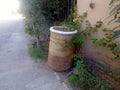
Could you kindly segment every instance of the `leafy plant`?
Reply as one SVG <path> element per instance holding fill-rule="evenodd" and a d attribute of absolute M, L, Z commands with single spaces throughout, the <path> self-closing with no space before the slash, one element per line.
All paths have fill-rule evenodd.
<path fill-rule="evenodd" d="M 77 74 L 73 74 L 68 78 L 70 79 L 68 79 L 70 83 L 75 84 L 79 83 L 78 75 Z"/>
<path fill-rule="evenodd" d="M 112 9 L 111 8 L 110 16 L 114 16 L 114 17 L 111 21 L 119 22 L 120 24 L 120 16 L 119 18 L 120 12 L 120 4 L 119 0 L 111 0 L 110 4 L 108 5 L 110 5 Z"/>
<path fill-rule="evenodd" d="M 78 36 L 74 36 L 76 37 L 73 37 L 70 43 L 75 46 L 80 47 L 84 42 L 82 38 Z"/>
<path fill-rule="evenodd" d="M 113 31 L 105 29 L 103 29 L 103 30 L 105 34 L 105 36 L 103 38 L 99 39 L 92 39 L 93 43 L 98 46 L 102 46 L 110 49 L 115 56 L 114 58 L 116 59 L 120 59 L 120 48 L 119 50 L 120 45 L 114 42 L 113 33 Z"/>
<path fill-rule="evenodd" d="M 81 24 L 78 19 L 75 18 L 79 18 L 78 14 L 77 13 L 77 6 L 75 6 L 73 12 L 74 13 L 70 13 L 72 14 L 68 16 L 68 18 L 63 21 L 62 24 L 63 25 L 67 26 L 70 30 L 79 30 L 81 28 Z"/>
<path fill-rule="evenodd" d="M 34 31 L 30 28 L 25 28 L 25 32 L 30 35 L 32 35 L 30 36 L 34 35 Z"/>
<path fill-rule="evenodd" d="M 67 18 L 68 19 L 61 23 L 66 26 L 70 29 L 73 30 L 78 30 L 78 32 L 81 27 L 81 23 L 78 18 L 79 18 L 78 14 L 77 13 L 77 8 L 75 5 L 74 10 L 74 12 Z M 68 47 L 74 46 L 78 48 L 82 46 L 81 45 L 85 42 L 84 41 L 80 36 L 78 33 L 77 35 L 73 37 L 71 41 L 66 44 L 65 48 L 70 48 Z M 84 13 L 82 17 L 82 18 L 86 18 L 87 14 L 88 13 Z"/>
<path fill-rule="evenodd" d="M 94 44 L 98 46 L 102 46 L 110 49 L 115 56 L 114 58 L 116 59 L 120 59 L 120 52 L 119 54 L 120 50 L 115 48 L 119 48 L 120 44 L 119 43 L 115 43 L 114 38 L 119 37 L 119 32 L 120 34 L 119 30 L 116 32 L 114 32 L 113 28 L 112 30 L 108 30 L 108 29 L 103 27 L 103 22 L 101 21 L 97 21 L 96 24 L 92 25 L 91 24 L 87 19 L 87 13 L 85 12 L 84 11 L 83 15 L 79 16 L 77 13 L 77 9 L 75 6 L 74 11 L 75 12 L 71 15 L 70 16 L 68 19 L 70 22 L 69 22 L 65 25 L 68 25 L 68 27 L 72 27 L 70 25 L 72 25 L 73 27 L 75 25 L 71 23 L 78 23 L 76 24 L 75 27 L 79 26 L 78 33 L 79 31 L 79 35 L 77 37 L 79 38 L 80 36 L 85 37 L 92 35 L 94 33 L 100 31 L 98 30 L 102 30 L 104 32 L 104 36 L 100 38 L 95 38 L 91 39 Z M 111 4 L 116 2 L 114 1 L 119 1 L 117 0 L 113 0 L 111 2 Z M 75 41 L 74 39 L 72 43 L 76 43 L 76 41 L 80 41 L 76 39 Z M 69 47 L 71 44 L 68 44 Z M 76 45 L 78 44 L 79 47 L 79 43 L 76 44 Z M 119 10 L 118 8 L 117 12 Z M 119 27 L 118 25 L 117 28 Z"/>
<path fill-rule="evenodd" d="M 65 49 L 67 48 L 74 47 L 72 46 L 79 48 L 77 47 L 81 47 L 81 46 L 84 42 L 84 41 L 81 37 L 77 36 L 76 36 L 72 38 L 72 40 L 65 45 Z"/>
<path fill-rule="evenodd" d="M 112 87 L 110 83 L 103 81 L 98 78 L 91 75 L 87 70 L 83 61 L 83 59 L 80 55 L 74 54 L 72 57 L 73 60 L 76 61 L 75 65 L 76 73 L 71 76 L 70 75 L 69 81 L 74 84 L 77 83 L 78 83 L 81 89 L 84 90 L 108 90 Z"/>
<path fill-rule="evenodd" d="M 120 1 L 118 0 L 111 0 L 110 4 L 109 4 L 111 9 L 110 16 L 111 18 L 112 16 L 112 19 L 109 23 L 113 22 L 120 23 Z M 117 26 L 116 26 L 112 29 L 114 34 L 113 33 L 113 37 L 114 39 L 119 38 L 120 34 L 120 29 L 119 31 L 120 25 L 119 25 Z M 120 43 L 116 43 L 116 47 L 113 48 L 113 53 L 117 56 L 114 58 L 120 59 L 120 52 L 119 54 L 120 50 L 119 47 L 120 49 Z"/>
<path fill-rule="evenodd" d="M 73 59 L 76 72 L 71 76 L 70 75 L 69 81 L 74 84 L 77 84 L 75 83 L 79 84 L 80 88 L 83 90 L 109 90 L 111 88 L 111 84 L 108 83 L 101 80 L 96 77 L 93 76 L 88 72 L 84 63 L 84 61 L 81 55 L 77 55 L 80 53 L 75 53 L 77 54 L 72 55 L 72 59 Z M 80 48 L 83 43 L 84 42 L 82 38 L 79 37 L 82 35 L 87 36 L 91 35 L 91 33 L 97 32 L 99 28 L 100 29 L 101 28 L 103 23 L 102 21 L 99 21 L 93 26 L 92 27 L 90 23 L 87 19 L 86 21 L 87 13 L 85 13 L 81 16 L 78 16 L 77 13 L 73 13 L 72 18 L 68 20 L 73 20 L 73 21 L 67 24 L 69 28 L 69 26 L 72 27 L 69 25 L 73 25 L 71 23 L 77 22 L 76 23 L 80 22 L 79 23 L 78 26 L 80 23 L 81 27 L 83 23 L 84 24 L 86 25 L 85 30 L 81 31 L 80 30 L 79 28 L 79 32 L 78 36 L 77 36 L 73 38 L 72 39 L 66 46 L 68 47 L 72 46 L 76 46 L 77 47 L 76 50 L 79 49 L 80 49 Z M 104 41 L 103 43 L 100 45 L 103 45 Z M 109 39 L 111 38 L 109 37 L 108 37 Z M 106 43 L 105 44 L 106 46 Z"/>
<path fill-rule="evenodd" d="M 105 47 L 110 49 L 115 56 L 114 58 L 116 59 L 120 59 L 120 52 L 119 54 L 120 50 L 120 49 L 115 49 L 118 48 L 119 48 L 120 44 L 119 43 L 115 43 L 114 38 L 115 33 L 114 32 L 113 30 L 108 30 L 107 28 L 103 28 L 103 22 L 101 21 L 97 21 L 95 25 L 92 26 L 88 20 L 87 21 L 85 16 L 83 19 L 83 16 L 80 16 L 79 20 L 83 22 L 81 22 L 81 27 L 82 26 L 84 26 L 85 29 L 81 31 L 79 31 L 81 36 L 86 37 L 92 35 L 94 33 L 100 31 L 98 30 L 102 30 L 104 32 L 104 36 L 100 38 L 95 38 L 91 39 L 92 41 L 95 45 Z M 82 25 L 82 24 L 86 24 L 84 25 Z"/>
<path fill-rule="evenodd" d="M 43 60 L 45 57 L 45 55 L 36 48 L 35 47 L 31 47 L 30 49 L 29 47 L 29 52 L 31 56 L 32 57 L 36 59 L 42 58 Z"/>
<path fill-rule="evenodd" d="M 85 24 L 85 28 L 81 33 L 81 35 L 88 36 L 92 35 L 91 34 L 96 32 L 102 27 L 103 23 L 102 21 L 97 21 L 95 25 L 93 26 L 91 26 L 90 22 L 87 20 L 83 20 L 84 23 L 82 24 Z"/>
<path fill-rule="evenodd" d="M 80 23 L 78 22 L 73 22 L 68 20 L 64 20 L 66 21 L 62 22 L 63 25 L 68 27 L 71 31 L 75 30 L 79 30 L 80 28 Z"/>

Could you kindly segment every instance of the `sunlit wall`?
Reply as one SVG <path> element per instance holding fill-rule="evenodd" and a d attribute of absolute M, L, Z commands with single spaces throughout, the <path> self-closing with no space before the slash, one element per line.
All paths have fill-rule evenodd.
<path fill-rule="evenodd" d="M 115 22 L 108 24 L 108 23 L 111 19 L 110 17 L 108 18 L 110 10 L 110 8 L 109 4 L 111 0 L 82 0 L 77 0 L 78 14 L 81 15 L 85 12 L 89 13 L 88 14 L 88 17 L 87 18 L 93 26 L 96 22 L 97 21 L 101 21 L 99 20 L 103 21 L 104 25 L 105 28 L 109 28 L 110 29 L 114 28 L 117 24 L 118 23 L 113 23 Z M 114 70 L 112 71 L 119 70 L 118 72 L 120 72 L 120 60 L 117 61 L 113 60 L 114 55 L 112 54 L 111 50 L 108 49 L 108 48 L 97 46 L 91 42 L 91 39 L 96 38 L 102 38 L 104 34 L 101 29 L 100 31 L 99 29 L 99 31 L 93 34 L 92 35 L 92 36 L 85 40 L 85 42 L 83 46 L 84 46 L 84 49 L 83 50 L 86 56 L 92 58 L 106 67 L 108 66 Z M 90 8 L 90 5 L 91 1 L 92 1 L 93 4 L 94 2 L 94 8 Z M 120 43 L 120 38 L 117 38 L 119 39 L 114 41 L 118 42 L 119 41 Z"/>

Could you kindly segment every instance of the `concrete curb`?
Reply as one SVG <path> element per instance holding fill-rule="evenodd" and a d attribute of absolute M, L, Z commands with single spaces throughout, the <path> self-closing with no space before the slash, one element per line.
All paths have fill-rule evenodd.
<path fill-rule="evenodd" d="M 70 89 L 68 85 L 61 79 L 59 74 L 56 72 L 54 72 L 55 75 L 58 81 L 60 81 L 62 86 L 65 88 L 67 89 L 65 90 L 73 90 L 71 89 Z"/>

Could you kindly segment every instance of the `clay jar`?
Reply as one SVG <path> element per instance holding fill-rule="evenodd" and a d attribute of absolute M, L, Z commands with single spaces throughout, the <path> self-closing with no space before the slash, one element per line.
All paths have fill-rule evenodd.
<path fill-rule="evenodd" d="M 50 41 L 49 46 L 48 61 L 48 66 L 54 70 L 57 71 L 63 71 L 69 69 L 71 67 L 72 61 L 71 57 L 74 52 L 75 48 L 74 50 L 74 47 L 72 47 L 65 49 L 66 44 L 70 42 L 70 41 L 73 37 L 74 36 L 77 34 L 77 30 L 73 31 L 70 31 L 67 27 L 63 26 L 54 26 L 50 28 Z"/>

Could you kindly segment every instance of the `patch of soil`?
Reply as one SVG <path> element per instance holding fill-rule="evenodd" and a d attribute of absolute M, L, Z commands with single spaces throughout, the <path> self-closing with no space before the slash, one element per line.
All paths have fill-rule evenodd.
<path fill-rule="evenodd" d="M 70 32 L 71 30 L 67 28 L 63 27 L 58 28 L 60 27 L 56 27 L 53 29 L 60 31 Z"/>
<path fill-rule="evenodd" d="M 85 58 L 84 61 L 85 64 L 87 69 L 88 69 L 89 73 L 90 73 L 95 76 L 100 78 L 100 79 L 111 83 L 113 87 L 113 89 L 111 90 L 120 90 L 120 81 L 116 78 L 113 76 L 112 72 L 109 72 L 105 71 L 99 67 L 103 67 L 99 65 L 101 64 L 99 64 L 93 60 L 89 58 Z"/>

